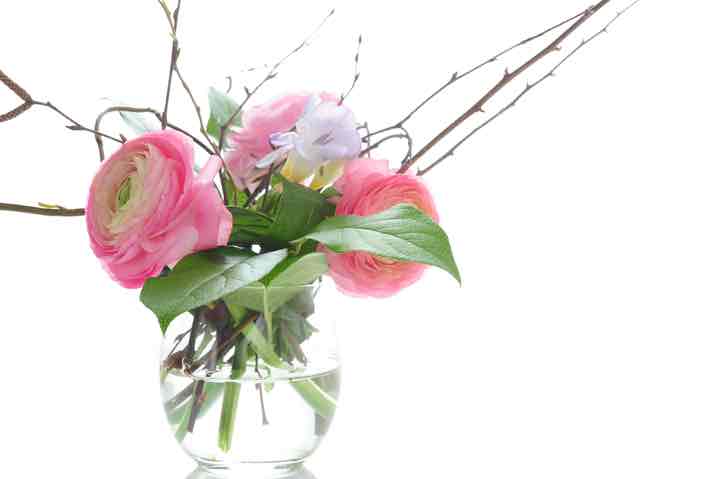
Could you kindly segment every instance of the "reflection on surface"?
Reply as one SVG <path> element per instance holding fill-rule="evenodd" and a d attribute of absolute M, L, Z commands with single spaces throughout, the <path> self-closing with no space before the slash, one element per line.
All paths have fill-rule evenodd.
<path fill-rule="evenodd" d="M 242 468 L 238 470 L 233 474 L 226 475 L 219 472 L 214 473 L 199 467 L 189 475 L 186 479 L 231 479 L 235 478 L 250 479 L 318 479 L 307 468 L 301 467 L 292 471 L 277 471 L 275 475 L 267 475 L 268 471 L 267 469 L 252 470 L 251 468 Z"/>

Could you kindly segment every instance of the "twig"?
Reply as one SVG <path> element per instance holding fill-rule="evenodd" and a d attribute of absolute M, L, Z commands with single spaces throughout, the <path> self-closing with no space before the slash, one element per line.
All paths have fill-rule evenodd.
<path fill-rule="evenodd" d="M 200 106 L 196 100 L 189 85 L 185 80 L 176 63 L 174 71 L 188 95 L 194 107 L 200 126 L 201 133 L 205 139 L 212 147 L 211 155 L 214 154 L 220 156 L 220 151 L 213 141 L 210 137 L 206 129 Z"/>
<path fill-rule="evenodd" d="M 17 117 L 34 106 L 42 106 L 52 110 L 71 123 L 67 128 L 73 131 L 84 131 L 92 133 L 99 137 L 103 137 L 118 142 L 122 143 L 121 139 L 100 132 L 97 128 L 93 130 L 84 126 L 72 118 L 49 101 L 42 102 L 34 100 L 30 94 L 25 89 L 8 77 L 5 73 L 0 70 L 0 82 L 4 84 L 20 98 L 25 102 L 15 109 L 0 116 L 0 122 L 8 121 Z"/>
<path fill-rule="evenodd" d="M 353 79 L 351 86 L 347 92 L 341 95 L 340 102 L 337 104 L 342 105 L 347 97 L 350 95 L 356 86 L 358 81 L 360 77 L 359 68 L 360 51 L 362 44 L 362 34 L 358 38 L 357 50 L 354 59 L 354 63 L 355 67 Z"/>
<path fill-rule="evenodd" d="M 224 148 L 225 142 L 225 138 L 227 131 L 234 122 L 247 103 L 257 92 L 263 86 L 268 82 L 276 77 L 279 67 L 296 54 L 308 45 L 311 40 L 322 28 L 335 13 L 334 8 L 323 20 L 317 28 L 296 47 L 274 64 L 265 77 L 251 90 L 246 87 L 245 90 L 246 95 L 244 99 L 226 122 L 225 124 L 221 125 L 220 130 L 219 146 L 220 152 Z"/>
<path fill-rule="evenodd" d="M 50 102 L 45 102 L 33 101 L 31 105 L 44 106 L 54 111 L 72 124 L 66 127 L 73 131 L 83 131 L 93 133 L 97 137 L 101 137 L 120 143 L 124 142 L 120 139 L 115 137 L 101 132 L 98 128 L 92 129 L 84 126 L 70 117 L 53 104 Z"/>
<path fill-rule="evenodd" d="M 166 128 L 168 123 L 167 119 L 171 90 L 173 76 L 179 54 L 177 30 L 181 5 L 182 0 L 178 0 L 177 6 L 173 14 L 172 21 L 169 17 L 169 10 L 164 2 L 160 1 L 161 6 L 162 6 L 171 25 L 172 38 L 173 38 L 171 54 L 171 58 L 166 91 L 164 107 L 161 120 L 161 125 L 162 129 Z"/>
<path fill-rule="evenodd" d="M 99 134 L 100 127 L 103 119 L 107 114 L 115 112 L 149 113 L 157 114 L 155 110 L 150 108 L 141 108 L 121 106 L 115 106 L 106 109 L 97 116 L 95 123 L 95 137 L 98 148 L 100 161 L 104 161 L 105 157 L 102 139 L 105 135 Z"/>
<path fill-rule="evenodd" d="M 142 113 L 146 113 L 154 115 L 161 122 L 162 114 L 153 108 L 145 107 L 115 106 L 104 110 L 98 117 L 96 121 L 96 125 L 98 128 L 103 119 L 107 114 L 115 112 Z M 205 150 L 208 154 L 213 155 L 214 151 L 201 140 L 181 127 L 169 122 L 168 123 L 168 127 L 185 135 L 200 147 Z M 101 162 L 104 160 L 104 150 L 101 138 L 98 144 Z"/>
<path fill-rule="evenodd" d="M 406 155 L 406 159 L 411 155 L 412 147 L 412 139 L 410 135 L 406 132 L 386 136 L 362 150 L 359 156 L 361 157 L 366 155 L 386 142 L 395 139 L 405 139 L 408 144 L 408 152 Z"/>
<path fill-rule="evenodd" d="M 167 4 L 166 0 L 158 0 L 158 2 L 163 10 L 164 12 L 170 28 L 172 32 L 174 26 L 173 15 L 168 5 Z"/>
<path fill-rule="evenodd" d="M 514 106 L 526 95 L 533 89 L 546 80 L 553 77 L 558 69 L 580 50 L 602 34 L 608 32 L 609 27 L 617 21 L 620 17 L 637 4 L 641 0 L 635 0 L 630 4 L 618 12 L 614 18 L 610 21 L 600 30 L 583 41 L 559 61 L 554 67 L 533 83 L 528 83 L 521 93 L 514 97 L 511 102 L 506 105 L 488 119 L 465 136 L 449 150 L 426 168 L 419 171 L 417 175 L 421 176 L 427 173 L 448 158 L 454 155 L 456 150 L 482 129 Z"/>
<path fill-rule="evenodd" d="M 168 127 L 181 133 L 187 136 L 195 143 L 210 155 L 216 154 L 213 150 L 201 140 L 190 133 L 184 129 L 168 121 Z M 159 113 L 157 114 L 158 120 L 160 119 Z"/>
<path fill-rule="evenodd" d="M 30 94 L 18 84 L 11 79 L 0 69 L 0 82 L 5 85 L 21 99 L 23 103 L 14 109 L 4 114 L 0 115 L 0 122 L 10 121 L 31 108 L 33 104 L 33 100 Z"/>
<path fill-rule="evenodd" d="M 402 165 L 397 173 L 402 175 L 425 154 L 459 126 L 475 114 L 483 111 L 485 104 L 505 87 L 529 68 L 549 54 L 559 50 L 562 42 L 603 7 L 608 4 L 610 0 L 601 0 L 600 2 L 590 7 L 562 33 L 538 53 L 514 70 L 507 70 L 500 80 L 474 104 L 464 113 L 433 138 L 411 158 Z"/>
<path fill-rule="evenodd" d="M 503 57 L 513 51 L 537 39 L 541 38 L 563 26 L 577 19 L 587 11 L 583 11 L 523 40 L 508 47 L 486 60 L 462 73 L 453 73 L 450 79 L 421 102 L 397 123 L 368 134 L 368 138 L 383 133 L 396 129 L 401 127 L 410 120 L 426 105 L 452 85 L 488 65 L 496 62 Z"/>
<path fill-rule="evenodd" d="M 75 217 L 84 216 L 85 210 L 81 208 L 73 209 L 69 209 L 58 206 L 50 207 L 36 207 L 16 204 L 0 203 L 0 211 L 8 211 L 31 214 L 46 216 L 65 217 Z"/>

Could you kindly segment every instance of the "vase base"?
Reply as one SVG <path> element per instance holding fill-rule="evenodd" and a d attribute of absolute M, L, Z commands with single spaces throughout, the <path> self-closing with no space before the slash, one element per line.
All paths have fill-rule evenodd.
<path fill-rule="evenodd" d="M 298 462 L 280 463 L 249 463 L 235 464 L 231 466 L 221 466 L 209 464 L 202 464 L 186 479 L 235 479 L 239 478 L 246 479 L 314 479 L 314 476 L 304 466 L 302 461 Z"/>

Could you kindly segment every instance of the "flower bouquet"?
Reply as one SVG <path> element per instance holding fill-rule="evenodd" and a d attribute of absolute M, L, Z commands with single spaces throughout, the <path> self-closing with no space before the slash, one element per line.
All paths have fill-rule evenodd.
<path fill-rule="evenodd" d="M 375 131 L 355 116 L 350 106 L 352 92 L 359 82 L 360 37 L 351 86 L 345 93 L 299 91 L 254 103 L 255 94 L 275 77 L 283 64 L 309 45 L 310 37 L 269 68 L 259 84 L 243 90 L 240 101 L 232 91 L 208 90 L 208 109 L 201 107 L 181 72 L 178 26 L 181 18 L 181 0 L 173 10 L 164 0 L 158 1 L 173 37 L 164 109 L 119 105 L 103 110 L 92 127 L 82 125 L 50 101 L 39 101 L 0 70 L 0 81 L 22 100 L 20 106 L 0 116 L 0 122 L 8 121 L 35 107 L 49 108 L 65 119 L 71 131 L 89 133 L 97 143 L 101 164 L 90 187 L 86 208 L 80 210 L 45 204 L 34 206 L 0 203 L 1 210 L 61 217 L 85 216 L 91 249 L 111 278 L 125 288 L 141 288 L 140 301 L 155 314 L 165 338 L 160 365 L 160 379 L 164 408 L 176 439 L 197 462 L 208 469 L 231 470 L 241 464 L 265 464 L 276 472 L 296 467 L 317 448 L 335 413 L 340 383 L 340 368 L 334 332 L 335 314 L 323 309 L 322 296 L 332 293 L 327 276 L 341 293 L 360 298 L 385 298 L 419 281 L 428 266 L 440 267 L 459 282 L 460 275 L 425 175 L 457 152 L 471 137 L 513 107 L 534 88 L 551 78 L 560 66 L 604 32 L 636 1 L 564 54 L 561 59 L 424 168 L 415 168 L 459 126 L 483 114 L 495 96 L 518 81 L 528 69 L 561 49 L 571 36 L 611 1 L 604 0 L 500 52 L 467 71 L 456 73 L 401 119 Z M 507 68 L 501 78 L 427 143 L 416 151 L 408 123 L 449 87 L 518 48 L 550 37 L 537 53 L 513 69 Z M 175 124 L 169 116 L 172 82 L 179 82 L 197 113 L 197 127 Z M 131 137 L 102 130 L 102 119 L 118 113 L 135 135 Z M 397 140 L 407 145 L 405 157 L 390 160 L 377 156 L 384 143 Z M 106 156 L 106 141 L 118 144 L 112 153 Z"/>

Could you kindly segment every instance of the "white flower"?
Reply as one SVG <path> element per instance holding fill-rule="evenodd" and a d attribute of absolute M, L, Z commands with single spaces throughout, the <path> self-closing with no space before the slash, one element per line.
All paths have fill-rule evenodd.
<path fill-rule="evenodd" d="M 309 99 L 304 112 L 291 132 L 272 134 L 269 141 L 277 149 L 256 164 L 257 168 L 264 168 L 283 158 L 287 158 L 288 162 L 282 172 L 289 180 L 299 182 L 318 172 L 323 176 L 325 167 L 333 171 L 340 169 L 337 163 L 357 158 L 361 151 L 361 138 L 354 115 L 350 109 L 333 101 L 324 101 L 318 96 L 314 96 Z"/>

